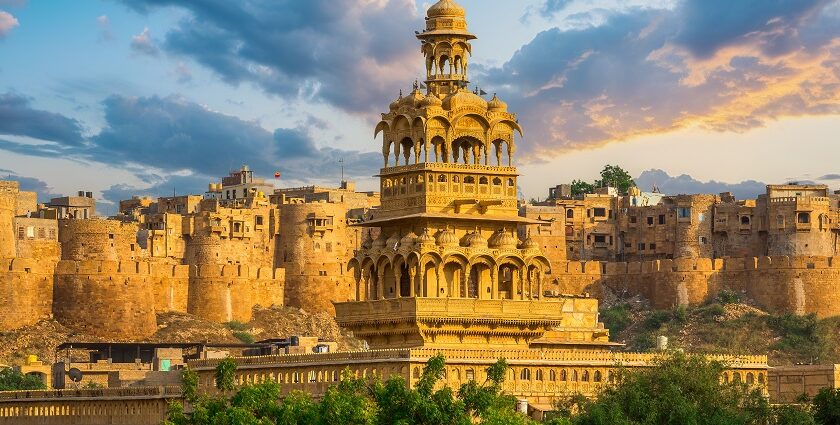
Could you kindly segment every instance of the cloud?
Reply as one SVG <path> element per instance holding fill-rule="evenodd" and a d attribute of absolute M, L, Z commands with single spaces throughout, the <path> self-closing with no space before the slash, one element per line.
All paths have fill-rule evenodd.
<path fill-rule="evenodd" d="M 177 77 L 177 81 L 181 84 L 191 82 L 193 77 L 190 69 L 184 62 L 179 62 L 175 69 L 175 73 Z"/>
<path fill-rule="evenodd" d="M 146 27 L 140 34 L 133 36 L 130 45 L 131 49 L 136 53 L 151 56 L 156 56 L 159 54 L 159 50 L 152 39 L 148 27 Z"/>
<path fill-rule="evenodd" d="M 96 21 L 99 28 L 99 37 L 98 37 L 100 41 L 109 41 L 113 40 L 114 36 L 111 28 L 110 19 L 107 15 L 102 15 L 97 17 Z"/>
<path fill-rule="evenodd" d="M 39 179 L 31 177 L 21 176 L 12 170 L 0 169 L 0 179 L 18 181 L 20 185 L 20 190 L 25 191 L 36 192 L 38 195 L 38 202 L 44 203 L 48 202 L 53 198 L 64 196 L 61 194 L 53 193 L 53 189 L 45 182 Z"/>
<path fill-rule="evenodd" d="M 353 113 L 369 113 L 386 105 L 396 95 L 399 88 L 410 83 L 419 72 L 422 60 L 417 51 L 417 41 L 408 35 L 411 28 L 421 28 L 423 23 L 412 0 L 373 1 L 367 0 L 246 0 L 239 2 L 224 0 L 210 0 L 198 2 L 183 2 L 172 0 L 122 0 L 129 6 L 144 13 L 161 6 L 181 7 L 190 14 L 166 35 L 163 47 L 167 52 L 189 58 L 213 71 L 229 84 L 253 83 L 269 93 L 285 97 L 321 100 Z"/>
<path fill-rule="evenodd" d="M 554 28 L 540 33 L 501 66 L 480 69 L 476 79 L 505 98 L 527 131 L 522 152 L 524 159 L 552 157 L 564 151 L 592 148 L 641 136 L 697 127 L 710 130 L 742 132 L 783 117 L 840 113 L 840 6 L 840 2 L 809 0 L 748 1 L 738 2 L 683 0 L 672 9 L 632 8 L 606 14 L 602 25 L 565 30 Z"/>
<path fill-rule="evenodd" d="M 19 26 L 19 22 L 14 16 L 7 12 L 0 10 L 0 38 L 4 38 L 13 28 Z"/>
<path fill-rule="evenodd" d="M 828 174 L 818 178 L 818 180 L 840 180 L 840 174 Z"/>
<path fill-rule="evenodd" d="M 664 170 L 652 169 L 644 172 L 634 181 L 641 190 L 650 191 L 654 185 L 659 188 L 660 192 L 668 195 L 687 194 L 717 194 L 730 191 L 737 199 L 755 199 L 758 195 L 766 193 L 766 183 L 753 180 L 749 180 L 734 184 L 715 181 L 702 182 L 688 175 L 670 176 Z"/>
<path fill-rule="evenodd" d="M 573 0 L 546 0 L 540 9 L 540 14 L 544 17 L 548 18 L 561 11 L 571 4 Z"/>
<path fill-rule="evenodd" d="M 49 112 L 32 108 L 30 99 L 14 93 L 0 94 L 0 135 L 28 137 L 46 141 L 56 142 L 62 145 L 73 146 L 80 146 L 83 140 L 81 123 L 75 120 L 56 113 Z"/>

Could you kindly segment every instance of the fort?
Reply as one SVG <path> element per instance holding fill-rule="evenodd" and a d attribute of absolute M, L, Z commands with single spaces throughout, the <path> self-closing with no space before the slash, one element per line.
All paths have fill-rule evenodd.
<path fill-rule="evenodd" d="M 319 352 L 235 357 L 238 384 L 279 381 L 283 391 L 302 390 L 320 397 L 345 368 L 361 378 L 399 376 L 414 384 L 424 363 L 438 352 L 447 357 L 446 383 L 453 385 L 486 378 L 486 367 L 504 356 L 511 366 L 504 390 L 543 412 L 559 399 L 575 393 L 593 395 L 614 379 L 616 367 L 643 368 L 655 363 L 661 353 L 624 353 L 599 318 L 599 298 L 609 291 L 622 296 L 643 296 L 657 310 L 703 303 L 725 289 L 742 293 L 769 311 L 826 317 L 840 315 L 840 196 L 816 185 L 772 185 L 756 200 L 737 201 L 730 194 L 666 195 L 634 189 L 624 196 L 607 187 L 594 194 L 572 196 L 567 187 L 552 188 L 549 201 L 528 206 L 517 198 L 518 171 L 514 163 L 517 140 L 523 133 L 517 117 L 497 95 L 488 100 L 468 89 L 471 40 L 464 9 L 451 0 L 440 0 L 428 9 L 425 30 L 418 33 L 427 73 L 423 86 L 417 81 L 409 94 L 396 97 L 373 130 L 383 149 L 379 192 L 358 192 L 350 181 L 337 188 L 309 187 L 278 189 L 245 166 L 210 184 L 205 194 L 123 200 L 115 217 L 95 217 L 95 204 L 89 191 L 41 204 L 15 182 L 0 182 L 0 301 L 11 307 L 0 313 L 0 331 L 13 330 L 51 317 L 74 331 L 114 341 L 143 341 L 155 333 L 157 314 L 181 311 L 215 323 L 250 321 L 254 307 L 287 306 L 333 315 L 340 325 L 368 343 L 367 351 Z M 162 419 L 167 401 L 181 397 L 172 387 L 0 394 L 0 423 L 66 423 L 69 416 L 88 418 L 77 423 L 153 423 Z M 722 379 L 744 382 L 766 393 L 771 371 L 763 355 L 709 356 L 727 363 Z M 216 358 L 188 360 L 187 364 L 199 373 L 201 390 L 213 392 Z"/>

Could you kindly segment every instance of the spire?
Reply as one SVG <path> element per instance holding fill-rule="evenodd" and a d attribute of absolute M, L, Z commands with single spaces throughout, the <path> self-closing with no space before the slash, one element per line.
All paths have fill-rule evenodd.
<path fill-rule="evenodd" d="M 428 9 L 426 21 L 426 30 L 417 34 L 417 38 L 421 40 L 422 50 L 425 57 L 427 76 L 426 84 L 428 92 L 444 96 L 457 91 L 468 85 L 468 62 L 472 52 L 470 41 L 477 37 L 467 31 L 466 13 L 465 9 L 452 0 L 440 0 Z"/>

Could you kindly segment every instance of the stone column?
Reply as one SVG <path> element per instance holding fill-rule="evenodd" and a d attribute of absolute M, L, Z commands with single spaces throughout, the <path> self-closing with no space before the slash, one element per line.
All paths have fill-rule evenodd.
<path fill-rule="evenodd" d="M 419 286 L 419 290 L 416 296 L 421 297 L 426 297 L 428 296 L 427 292 L 427 288 L 426 284 L 424 280 L 424 268 L 422 265 L 418 265 L 418 281 L 417 285 Z"/>
<path fill-rule="evenodd" d="M 498 278 L 497 280 L 498 271 L 496 267 L 490 269 L 490 278 L 491 280 L 490 285 L 491 289 L 490 294 L 490 299 L 499 299 L 498 286 Z"/>
<path fill-rule="evenodd" d="M 537 294 L 537 298 L 542 299 L 543 297 L 543 282 L 542 277 L 540 272 L 536 272 L 537 284 L 537 289 L 538 287 Z"/>
<path fill-rule="evenodd" d="M 464 276 L 462 287 L 462 291 L 461 298 L 468 298 L 470 297 L 469 293 L 470 271 L 471 273 L 470 268 L 468 264 L 464 269 L 463 278 Z"/>
<path fill-rule="evenodd" d="M 416 295 L 416 284 L 417 286 L 416 277 L 416 270 L 413 268 L 409 268 L 410 284 L 409 293 L 409 297 L 414 298 Z"/>
<path fill-rule="evenodd" d="M 395 288 L 394 289 L 395 294 L 395 298 L 400 298 L 402 297 L 401 290 L 401 272 L 399 268 L 394 268 L 394 278 L 395 276 L 394 284 Z"/>
<path fill-rule="evenodd" d="M 384 285 L 385 281 L 384 276 L 384 270 L 378 270 L 376 284 L 377 282 L 376 299 L 379 300 L 384 299 Z"/>

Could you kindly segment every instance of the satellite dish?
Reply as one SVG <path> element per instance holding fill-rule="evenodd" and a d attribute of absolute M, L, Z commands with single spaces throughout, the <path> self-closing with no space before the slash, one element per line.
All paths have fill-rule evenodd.
<path fill-rule="evenodd" d="M 78 383 L 82 380 L 82 371 L 77 368 L 72 368 L 69 370 L 69 374 L 71 381 Z"/>

